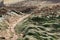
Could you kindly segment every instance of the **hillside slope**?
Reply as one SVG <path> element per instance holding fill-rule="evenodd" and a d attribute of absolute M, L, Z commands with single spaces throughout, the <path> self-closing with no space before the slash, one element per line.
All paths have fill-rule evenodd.
<path fill-rule="evenodd" d="M 13 0 L 7 0 L 9 1 L 5 0 L 3 0 L 7 3 L 6 4 L 5 6 L 1 7 L 0 8 L 0 40 L 60 40 L 60 2 L 58 2 L 58 0 L 57 1 L 56 3 L 54 0 L 26 0 L 22 1 L 24 0 L 21 1 L 19 0 L 19 2 L 16 0 L 14 0 L 15 4 L 14 2 L 13 4 Z M 6 5 L 8 4 L 9 2 L 9 4 L 7 7 Z"/>

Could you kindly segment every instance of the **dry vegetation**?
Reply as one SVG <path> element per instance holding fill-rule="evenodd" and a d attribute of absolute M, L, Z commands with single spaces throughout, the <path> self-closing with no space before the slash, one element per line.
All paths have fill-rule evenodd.
<path fill-rule="evenodd" d="M 55 3 L 56 4 L 49 4 L 45 2 L 45 5 L 43 1 L 42 3 L 41 0 L 36 0 L 38 1 L 34 0 L 28 0 L 30 1 L 25 0 L 27 1 L 23 1 L 19 3 L 19 2 L 15 4 L 13 4 L 9 6 L 5 6 L 0 8 L 0 19 L 1 17 L 0 24 L 0 40 L 60 40 L 60 5 Z"/>

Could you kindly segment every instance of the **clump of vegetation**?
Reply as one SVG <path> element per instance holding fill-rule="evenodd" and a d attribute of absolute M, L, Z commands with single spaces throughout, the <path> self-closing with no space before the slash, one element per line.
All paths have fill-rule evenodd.
<path fill-rule="evenodd" d="M 8 24 L 6 23 L 4 22 L 6 21 L 1 21 L 0 24 L 0 30 L 4 30 L 8 28 Z"/>
<path fill-rule="evenodd" d="M 40 12 L 41 11 L 40 13 L 45 14 L 40 17 L 39 15 L 34 15 L 34 14 L 29 18 L 28 19 L 28 20 L 24 22 L 20 25 L 20 23 L 18 24 L 17 25 L 15 28 L 16 33 L 20 35 L 19 36 L 18 40 L 58 40 L 60 35 L 57 33 L 60 33 L 59 31 L 60 29 L 60 14 L 59 16 L 60 9 L 59 10 L 58 7 L 59 9 L 60 7 L 60 6 L 57 5 L 58 8 L 57 9 L 54 8 L 57 6 L 53 6 L 51 10 L 49 7 L 47 7 L 41 8 Z M 58 15 L 58 16 L 57 17 L 57 15 Z M 22 35 L 21 36 L 21 34 L 22 34 Z"/>

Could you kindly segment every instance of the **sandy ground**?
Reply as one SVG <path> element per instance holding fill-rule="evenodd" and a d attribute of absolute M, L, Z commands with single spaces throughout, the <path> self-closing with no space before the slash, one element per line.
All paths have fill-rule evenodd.
<path fill-rule="evenodd" d="M 22 21 L 26 18 L 30 16 L 32 14 L 28 14 L 24 16 L 20 18 L 19 18 L 13 23 L 10 24 L 8 30 L 7 28 L 8 35 L 11 30 L 12 34 L 13 32 L 13 38 L 10 39 L 11 40 L 16 40 L 18 37 L 16 34 L 14 29 L 17 24 Z M 7 40 L 9 40 L 9 39 L 8 37 Z M 9 30 L 10 30 L 10 31 L 9 31 Z"/>
<path fill-rule="evenodd" d="M 6 5 L 13 4 L 24 0 L 4 0 L 4 4 Z"/>

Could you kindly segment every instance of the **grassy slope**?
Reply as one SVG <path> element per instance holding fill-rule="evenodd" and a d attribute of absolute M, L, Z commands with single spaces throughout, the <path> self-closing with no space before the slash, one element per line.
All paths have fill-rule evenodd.
<path fill-rule="evenodd" d="M 52 8 L 49 8 L 49 7 L 43 7 L 43 8 L 41 8 L 41 10 L 37 11 L 36 15 L 34 14 L 30 18 L 28 18 L 28 20 L 22 23 L 22 25 L 20 25 L 20 23 L 16 26 L 15 30 L 19 36 L 18 40 L 20 40 L 21 39 L 22 40 L 23 39 L 23 40 L 59 40 L 60 34 L 59 34 L 60 33 L 59 30 L 60 30 L 60 21 L 59 20 L 60 20 L 60 15 L 59 14 L 60 14 L 59 12 L 60 12 L 60 9 L 59 10 L 60 6 L 57 5 L 57 6 L 53 6 Z M 42 16 L 41 14 L 43 14 Z M 59 16 L 57 16 L 58 14 Z M 57 7 L 57 8 L 56 7 Z M 56 8 L 56 9 L 55 8 Z M 40 12 L 39 11 L 40 11 Z M 38 12 L 39 12 L 39 13 Z M 41 16 L 40 15 L 41 15 Z"/>

